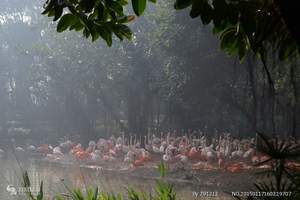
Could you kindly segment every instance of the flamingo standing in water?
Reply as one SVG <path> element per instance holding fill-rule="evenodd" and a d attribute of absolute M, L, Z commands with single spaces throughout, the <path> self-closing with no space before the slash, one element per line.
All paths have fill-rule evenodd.
<path fill-rule="evenodd" d="M 53 148 L 49 145 L 47 144 L 44 144 L 40 145 L 37 149 L 38 152 L 45 155 L 51 153 L 52 149 Z"/>
<path fill-rule="evenodd" d="M 95 162 L 98 161 L 102 160 L 101 159 L 101 151 L 100 150 L 96 150 L 94 151 L 90 154 L 91 156 L 91 160 Z"/>
<path fill-rule="evenodd" d="M 166 141 L 162 141 L 161 145 L 159 149 L 159 151 L 160 153 L 164 153 L 167 146 L 167 142 Z"/>
<path fill-rule="evenodd" d="M 196 161 L 201 159 L 201 151 L 197 150 L 197 149 L 196 147 L 192 147 L 188 152 L 188 153 L 187 155 L 190 160 L 195 161 Z"/>
<path fill-rule="evenodd" d="M 165 153 L 163 156 L 163 160 L 166 164 L 168 169 L 171 166 L 169 165 L 173 163 L 177 160 L 175 160 L 175 156 L 177 151 L 177 148 L 173 145 L 175 144 L 171 144 L 166 148 Z"/>
<path fill-rule="evenodd" d="M 76 146 L 71 149 L 71 154 L 78 160 L 83 160 L 87 158 L 89 154 L 87 154 L 87 151 L 86 153 L 84 149 L 83 149 L 81 144 L 79 142 Z"/>
<path fill-rule="evenodd" d="M 168 154 L 164 154 L 163 156 L 163 160 L 166 164 L 166 167 L 169 168 L 169 166 L 172 162 L 173 160 L 172 156 Z"/>
<path fill-rule="evenodd" d="M 253 148 L 249 148 L 243 155 L 244 160 L 245 159 L 248 159 L 252 157 L 253 155 L 254 157 L 255 151 Z"/>
<path fill-rule="evenodd" d="M 84 151 L 89 154 L 93 152 L 95 150 L 96 146 L 96 145 L 95 141 L 90 141 L 86 150 Z"/>
<path fill-rule="evenodd" d="M 33 153 L 36 151 L 36 147 L 33 145 L 29 145 L 26 149 L 28 152 Z"/>
<path fill-rule="evenodd" d="M 241 171 L 243 167 L 241 163 L 231 163 L 227 165 L 226 169 L 231 172 L 233 173 L 240 172 Z"/>
<path fill-rule="evenodd" d="M 129 150 L 125 156 L 124 158 L 124 162 L 129 163 L 133 163 L 136 157 L 136 153 L 134 151 L 130 150 Z"/>
<path fill-rule="evenodd" d="M 240 148 L 237 150 L 232 152 L 231 154 L 231 158 L 234 159 L 241 159 L 243 157 L 244 153 Z"/>
<path fill-rule="evenodd" d="M 141 149 L 139 154 L 133 162 L 133 166 L 136 167 L 144 165 L 145 163 L 151 160 L 151 158 L 150 153 L 145 150 L 146 149 Z"/>
<path fill-rule="evenodd" d="M 219 169 L 220 169 L 224 168 L 225 164 L 225 161 L 223 153 L 219 150 L 221 149 L 217 150 L 217 155 L 216 153 L 218 161 L 218 165 Z"/>

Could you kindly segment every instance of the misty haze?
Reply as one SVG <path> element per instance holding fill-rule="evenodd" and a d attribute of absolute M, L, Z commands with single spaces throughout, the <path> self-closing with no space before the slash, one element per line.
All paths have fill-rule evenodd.
<path fill-rule="evenodd" d="M 119 0 L 0 0 L 0 200 L 179 200 L 214 199 L 218 200 L 241 199 L 300 199 L 300 52 L 299 5 L 281 0 Z"/>

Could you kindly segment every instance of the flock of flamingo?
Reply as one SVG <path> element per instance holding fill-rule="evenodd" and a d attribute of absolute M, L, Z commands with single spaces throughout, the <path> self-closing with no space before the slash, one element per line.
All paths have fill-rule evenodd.
<path fill-rule="evenodd" d="M 89 142 L 86 148 L 80 143 L 74 141 L 68 140 L 61 142 L 55 146 L 48 144 L 42 144 L 38 146 L 30 145 L 23 147 L 15 147 L 15 151 L 16 155 L 38 156 L 40 158 L 51 161 L 61 161 L 68 160 L 93 165 L 109 164 L 113 167 L 120 166 L 124 166 L 128 169 L 135 169 L 139 167 L 155 167 L 162 160 L 169 169 L 180 168 L 184 169 L 221 170 L 225 170 L 231 172 L 239 172 L 245 170 L 260 168 L 271 168 L 271 161 L 259 166 L 254 165 L 270 158 L 257 150 L 256 149 L 257 138 L 239 139 L 235 139 L 229 134 L 224 133 L 216 138 L 207 139 L 209 138 L 202 134 L 197 137 L 193 137 L 183 136 L 177 137 L 161 133 L 160 137 L 153 135 L 148 135 L 143 138 L 143 148 L 141 138 L 138 140 L 132 136 L 127 140 L 124 135 L 117 138 L 113 136 L 108 139 L 100 138 L 97 142 L 93 141 Z M 288 160 L 285 164 L 296 170 L 300 170 L 300 164 L 295 161 Z M 298 145 L 300 141 L 291 141 L 283 145 Z M 4 159 L 6 152 L 0 148 L 0 159 Z"/>

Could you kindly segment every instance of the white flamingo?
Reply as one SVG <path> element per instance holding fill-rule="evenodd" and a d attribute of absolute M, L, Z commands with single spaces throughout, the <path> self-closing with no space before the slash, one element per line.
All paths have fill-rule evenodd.
<path fill-rule="evenodd" d="M 25 149 L 30 152 L 35 152 L 36 151 L 36 147 L 34 145 L 30 145 Z"/>
<path fill-rule="evenodd" d="M 255 153 L 255 150 L 253 148 L 249 148 L 243 155 L 243 158 L 248 159 L 252 157 Z"/>

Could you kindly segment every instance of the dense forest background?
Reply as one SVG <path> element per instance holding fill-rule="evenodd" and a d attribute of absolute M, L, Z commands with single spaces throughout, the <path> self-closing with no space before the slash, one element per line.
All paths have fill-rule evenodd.
<path fill-rule="evenodd" d="M 256 130 L 267 133 L 296 137 L 300 129 L 300 84 L 299 60 L 279 61 L 276 56 L 276 49 L 270 51 L 266 59 L 274 85 L 275 91 L 269 90 L 271 86 L 263 64 L 249 53 L 242 63 L 221 51 L 218 39 L 212 34 L 210 25 L 204 27 L 197 18 L 192 20 L 189 16 L 187 10 L 174 11 L 172 0 L 162 1 L 148 7 L 148 11 L 140 18 L 131 22 L 130 26 L 134 33 L 132 41 L 114 42 L 110 49 L 102 40 L 92 43 L 76 33 L 68 32 L 57 34 L 54 22 L 40 15 L 42 8 L 41 2 L 37 0 L 26 1 L 18 0 L 0 1 L 0 106 L 0 130 L 1 138 L 16 139 L 25 143 L 24 137 L 41 141 L 53 141 L 63 136 L 72 137 L 79 135 L 84 140 L 121 134 L 144 136 L 148 133 L 160 134 L 161 131 L 169 131 L 184 134 L 197 130 L 211 136 L 223 132 L 229 132 L 239 137 L 254 136 Z"/>

